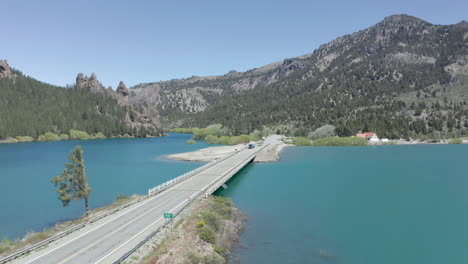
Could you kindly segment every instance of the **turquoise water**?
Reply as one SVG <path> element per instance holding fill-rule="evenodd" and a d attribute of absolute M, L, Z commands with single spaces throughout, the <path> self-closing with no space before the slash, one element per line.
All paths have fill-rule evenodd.
<path fill-rule="evenodd" d="M 119 195 L 146 194 L 148 189 L 203 164 L 199 163 L 172 161 L 161 157 L 166 154 L 190 151 L 208 146 L 202 142 L 192 145 L 185 143 L 192 136 L 185 134 L 172 134 L 168 137 L 137 139 L 116 139 L 38 143 L 0 144 L 0 239 L 5 236 L 12 238 L 22 237 L 28 231 L 41 231 L 52 226 L 59 221 L 69 220 L 82 216 L 84 212 L 84 202 L 72 202 L 69 207 L 63 207 L 57 197 L 54 186 L 50 182 L 51 178 L 60 174 L 64 167 L 64 163 L 68 161 L 67 154 L 77 145 L 83 146 L 86 170 L 90 185 L 93 189 L 90 199 L 90 208 L 96 208 L 110 203 Z"/>
<path fill-rule="evenodd" d="M 378 264 L 402 263 L 449 264 L 468 263 L 468 145 L 418 145 L 411 146 L 349 147 L 297 147 L 284 149 L 279 163 L 250 164 L 228 183 L 229 188 L 217 193 L 232 198 L 238 207 L 248 216 L 247 227 L 241 236 L 240 245 L 234 250 L 232 263 L 310 263 Z M 84 204 L 80 202 L 64 208 L 59 201 L 49 180 L 61 172 L 70 150 L 79 144 L 83 146 L 90 185 L 94 190 L 90 198 L 90 206 L 94 208 L 110 203 L 120 194 L 145 194 L 147 189 L 201 165 L 197 163 L 171 161 L 161 157 L 167 154 L 193 150 L 208 146 L 200 142 L 194 145 L 185 144 L 191 135 L 173 134 L 168 138 L 121 139 L 40 143 L 6 144 L 0 145 L 0 236 L 19 237 L 29 230 L 39 231 L 58 222 L 75 218 L 84 214 Z M 322 249 L 331 258 L 327 259 L 319 255 Z"/>
<path fill-rule="evenodd" d="M 304 147 L 288 148 L 282 153 L 280 162 L 267 164 L 251 164 L 229 182 L 228 188 L 217 193 L 232 198 L 235 204 L 248 215 L 246 231 L 241 235 L 240 246 L 234 250 L 232 263 L 319 263 L 373 264 L 416 263 L 433 264 L 448 263 L 453 264 L 468 263 L 468 145 L 418 145 L 414 146 L 344 147 Z M 326 259 L 320 256 L 320 250 L 325 250 L 330 258 Z"/>

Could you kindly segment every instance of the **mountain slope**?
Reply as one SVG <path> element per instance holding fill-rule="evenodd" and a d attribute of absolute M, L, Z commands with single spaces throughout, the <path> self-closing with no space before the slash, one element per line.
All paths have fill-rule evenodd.
<path fill-rule="evenodd" d="M 468 31 L 465 21 L 455 25 L 433 25 L 417 18 L 405 15 L 393 15 L 367 29 L 342 37 L 322 46 L 313 53 L 272 65 L 252 76 L 256 70 L 225 76 L 172 81 L 170 85 L 160 82 L 158 107 L 179 113 L 177 117 L 184 120 L 179 123 L 173 122 L 173 113 L 162 112 L 167 116 L 162 117 L 167 124 L 186 126 L 203 126 L 213 123 L 221 123 L 231 128 L 234 133 L 245 132 L 267 125 L 285 132 L 292 132 L 303 136 L 309 131 L 328 123 L 336 125 L 340 135 L 351 135 L 360 130 L 373 130 L 380 134 L 391 138 L 430 135 L 434 137 L 445 135 L 465 135 L 468 124 L 466 102 L 468 86 Z M 205 95 L 206 106 L 192 114 L 188 114 L 187 105 L 194 101 L 194 93 L 202 94 L 203 89 L 209 90 L 211 97 Z M 240 83 L 247 84 L 241 89 L 235 89 Z M 175 102 L 177 111 L 170 107 Z M 176 99 L 167 100 L 168 96 Z M 183 90 L 186 97 L 181 96 Z M 139 89 L 146 87 L 142 84 Z M 262 82 L 254 80 L 267 80 Z"/>
<path fill-rule="evenodd" d="M 96 93 L 86 90 L 68 89 L 47 84 L 26 76 L 20 72 L 11 69 L 6 61 L 1 61 L 0 70 L 0 139 L 18 136 L 31 136 L 35 138 L 47 132 L 59 133 L 68 133 L 70 129 L 83 130 L 91 134 L 100 132 L 107 136 L 114 136 L 128 133 L 132 135 L 143 136 L 140 126 L 132 126 L 132 122 L 126 117 L 133 111 L 130 106 L 119 104 L 116 98 L 107 94 Z M 156 135 L 160 133 L 158 129 L 148 130 L 144 132 Z"/>

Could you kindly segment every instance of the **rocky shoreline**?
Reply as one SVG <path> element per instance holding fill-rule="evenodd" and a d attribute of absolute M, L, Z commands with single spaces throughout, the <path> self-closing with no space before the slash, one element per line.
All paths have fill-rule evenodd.
<path fill-rule="evenodd" d="M 245 221 L 245 217 L 234 205 L 230 199 L 222 197 L 211 197 L 207 199 L 197 200 L 193 203 L 185 210 L 172 223 L 167 225 L 162 231 L 147 242 L 139 249 L 125 260 L 124 263 L 131 264 L 151 264 L 158 263 L 162 264 L 183 263 L 202 263 L 223 264 L 228 262 L 232 248 L 235 246 L 239 239 L 240 234 L 244 228 Z"/>

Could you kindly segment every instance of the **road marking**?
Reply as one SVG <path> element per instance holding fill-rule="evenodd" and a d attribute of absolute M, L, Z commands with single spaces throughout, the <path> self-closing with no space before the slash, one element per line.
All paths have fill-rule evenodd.
<path fill-rule="evenodd" d="M 164 218 L 160 216 L 160 218 L 148 226 L 140 232 L 137 234 L 112 251 L 96 262 L 94 263 L 96 264 L 100 263 L 128 243 L 133 240 L 142 233 L 158 222 Z M 191 200 L 191 199 L 207 189 L 217 181 L 221 179 L 225 174 L 229 172 L 229 171 L 224 172 L 222 175 L 211 182 L 204 188 L 196 192 L 183 201 L 178 205 L 169 211 L 170 212 L 175 210 L 179 207 L 184 203 Z"/>
<path fill-rule="evenodd" d="M 83 248 L 75 253 L 57 263 L 59 264 L 64 263 L 83 252 L 91 248 L 102 241 L 103 240 L 115 233 L 130 225 L 141 218 L 157 209 L 159 209 L 158 207 L 154 207 L 154 208 L 135 218 L 123 225 L 122 225 L 118 228 L 113 230 L 92 243 L 87 246 L 87 247 Z M 177 208 L 179 207 L 184 203 L 188 200 L 185 200 L 175 207 Z M 159 221 L 160 221 L 160 217 L 156 222 L 152 223 L 149 227 L 145 228 L 145 230 L 150 227 L 155 223 Z M 174 210 L 173 208 L 171 211 Z"/>
<path fill-rule="evenodd" d="M 148 226 L 140 232 L 131 238 L 115 249 L 102 258 L 96 262 L 94 263 L 97 264 L 101 262 L 108 257 L 124 246 L 128 243 L 133 240 L 138 236 L 144 232 L 152 226 L 164 218 L 162 217 L 160 217 L 160 218 Z M 191 200 L 189 199 L 193 198 L 191 197 L 199 193 L 201 191 L 197 191 L 199 192 L 193 194 L 185 200 L 175 207 L 168 211 L 174 211 L 184 203 Z"/>
<path fill-rule="evenodd" d="M 88 234 L 88 233 L 92 232 L 113 221 L 129 213 L 146 204 L 150 202 L 178 186 L 193 180 L 196 177 L 191 177 L 186 180 L 188 181 L 183 181 L 178 183 L 166 190 L 162 192 L 142 203 L 130 210 L 106 222 L 105 222 L 98 226 L 61 245 L 25 263 L 28 264 L 53 252 Z M 206 190 L 214 183 L 221 179 L 224 175 L 230 171 L 229 169 L 228 171 L 224 172 L 221 176 L 209 183 L 206 187 L 189 197 L 189 199 L 183 201 L 183 202 L 173 209 L 180 207 L 180 205 L 184 203 L 192 197 Z M 215 166 L 202 171 L 204 172 L 208 171 L 216 167 Z M 258 151 L 255 151 L 251 153 L 246 157 L 256 153 Z M 194 176 L 198 174 L 203 172 L 196 173 Z M 221 164 L 225 161 L 223 161 L 218 164 Z M 222 166 L 227 166 L 226 164 Z M 122 244 L 119 248 L 123 246 Z M 128 243 L 128 241 L 124 243 Z M 139 218 L 143 215 L 140 216 Z"/>
<path fill-rule="evenodd" d="M 91 232 L 96 230 L 109 223 L 129 213 L 159 197 L 162 195 L 167 193 L 170 189 L 170 188 L 166 190 L 142 203 L 134 208 L 128 211 L 123 214 L 116 217 L 106 222 L 105 222 L 98 226 L 90 230 L 71 240 L 49 251 L 44 254 L 37 257 L 25 263 L 26 264 L 28 264 L 60 248 L 86 235 Z M 177 184 L 173 186 L 175 187 L 179 184 L 184 183 L 182 182 Z M 192 178 L 188 179 L 189 180 Z"/>

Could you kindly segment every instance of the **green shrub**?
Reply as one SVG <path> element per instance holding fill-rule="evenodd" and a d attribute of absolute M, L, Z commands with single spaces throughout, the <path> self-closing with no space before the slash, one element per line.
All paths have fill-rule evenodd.
<path fill-rule="evenodd" d="M 38 139 L 38 141 L 59 141 L 60 139 L 61 138 L 57 135 L 53 133 L 49 132 L 48 132 L 44 134 L 39 136 Z"/>
<path fill-rule="evenodd" d="M 194 128 L 193 131 L 193 138 L 197 140 L 202 140 L 208 136 L 209 135 L 217 136 L 216 135 L 216 131 L 211 130 L 204 128 L 200 129 L 198 128 Z"/>
<path fill-rule="evenodd" d="M 164 129 L 165 132 L 182 133 L 193 133 L 194 128 L 177 128 L 167 129 L 168 128 Z"/>
<path fill-rule="evenodd" d="M 214 247 L 214 251 L 221 256 L 225 258 L 227 258 L 229 256 L 230 252 L 226 248 L 216 245 Z"/>
<path fill-rule="evenodd" d="M 336 135 L 335 128 L 335 126 L 327 124 L 321 127 L 310 133 L 309 132 L 308 138 L 312 140 L 315 140 L 320 138 L 331 137 Z"/>
<path fill-rule="evenodd" d="M 129 199 L 131 198 L 125 195 L 121 194 L 118 196 L 117 195 L 116 201 L 125 200 Z"/>
<path fill-rule="evenodd" d="M 81 140 L 86 140 L 91 138 L 89 134 L 86 131 L 74 130 L 73 129 L 69 131 L 70 135 L 69 137 L 70 139 Z"/>
<path fill-rule="evenodd" d="M 368 145 L 368 141 L 366 139 L 358 137 L 329 137 L 325 138 L 321 138 L 313 141 L 312 144 L 314 146 L 364 146 Z"/>
<path fill-rule="evenodd" d="M 32 142 L 34 139 L 32 137 L 28 136 L 17 136 L 16 139 L 18 142 Z"/>
<path fill-rule="evenodd" d="M 449 144 L 463 144 L 463 140 L 459 138 L 453 138 L 449 140 Z"/>
<path fill-rule="evenodd" d="M 8 137 L 4 140 L 0 141 L 0 143 L 18 143 L 18 140 L 16 138 Z"/>
<path fill-rule="evenodd" d="M 209 135 L 205 137 L 204 140 L 209 144 L 219 144 L 219 138 L 215 135 Z"/>
<path fill-rule="evenodd" d="M 59 136 L 60 140 L 69 140 L 69 136 L 66 134 L 60 134 Z"/>
<path fill-rule="evenodd" d="M 219 196 L 214 196 L 214 202 L 212 206 L 212 210 L 213 212 L 217 212 L 220 216 L 226 219 L 231 219 L 234 209 L 233 211 L 234 206 L 233 201 L 228 198 L 223 197 Z"/>
<path fill-rule="evenodd" d="M 206 224 L 208 226 L 212 228 L 216 231 L 220 231 L 219 230 L 221 226 L 221 221 L 220 217 L 216 211 L 212 210 L 208 212 L 205 212 L 203 215 L 203 220 Z"/>
<path fill-rule="evenodd" d="M 201 228 L 201 227 L 205 226 L 205 222 L 202 220 L 200 220 L 196 225 L 197 228 Z"/>
<path fill-rule="evenodd" d="M 189 140 L 188 139 L 187 144 L 195 144 L 196 143 L 195 140 L 191 140 L 193 139 Z"/>
<path fill-rule="evenodd" d="M 101 132 L 99 132 L 92 137 L 95 139 L 104 139 L 107 137 Z"/>
<path fill-rule="evenodd" d="M 199 237 L 206 242 L 214 244 L 216 241 L 216 236 L 215 232 L 212 228 L 208 226 L 204 226 L 199 229 Z"/>
<path fill-rule="evenodd" d="M 311 141 L 307 138 L 303 137 L 294 137 L 292 141 L 292 145 L 293 144 L 297 146 L 310 146 L 312 145 Z"/>

